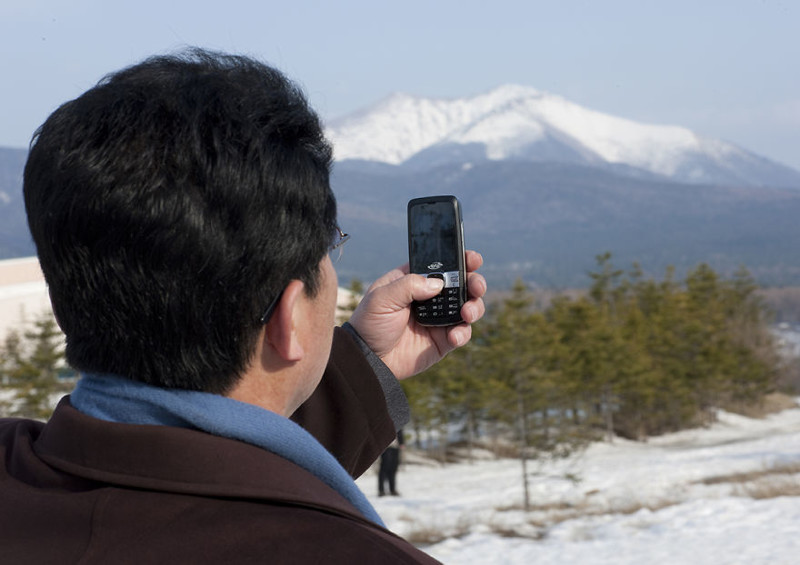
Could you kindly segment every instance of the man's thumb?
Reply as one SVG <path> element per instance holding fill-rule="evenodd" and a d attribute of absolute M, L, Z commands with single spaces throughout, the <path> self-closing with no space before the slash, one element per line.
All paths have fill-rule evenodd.
<path fill-rule="evenodd" d="M 441 278 L 431 277 L 424 278 L 419 275 L 417 283 L 413 285 L 412 294 L 412 299 L 417 301 L 426 300 L 435 296 L 441 292 L 444 286 L 444 282 Z"/>

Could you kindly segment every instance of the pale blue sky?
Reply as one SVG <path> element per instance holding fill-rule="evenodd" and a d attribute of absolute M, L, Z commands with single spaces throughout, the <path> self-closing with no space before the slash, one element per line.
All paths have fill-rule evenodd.
<path fill-rule="evenodd" d="M 712 1 L 695 0 L 635 1 L 413 0 L 272 1 L 140 0 L 125 3 L 108 0 L 0 0 L 0 146 L 26 147 L 33 131 L 57 105 L 80 94 L 105 74 L 150 55 L 194 45 L 249 54 L 276 65 L 301 84 L 324 119 L 335 118 L 371 104 L 395 91 L 434 97 L 458 97 L 476 94 L 506 83 L 524 84 L 560 95 L 590 108 L 646 122 L 683 125 L 707 136 L 722 138 L 800 170 L 800 1 L 750 0 Z"/>

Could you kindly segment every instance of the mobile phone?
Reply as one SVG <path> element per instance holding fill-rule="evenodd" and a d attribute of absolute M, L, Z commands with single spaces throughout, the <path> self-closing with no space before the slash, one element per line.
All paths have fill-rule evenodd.
<path fill-rule="evenodd" d="M 444 280 L 444 287 L 441 293 L 434 298 L 424 301 L 415 301 L 412 306 L 415 318 L 421 324 L 431 326 L 444 326 L 462 323 L 460 311 L 467 299 L 466 280 L 465 252 L 461 206 L 457 198 L 451 195 L 441 195 L 411 199 L 408 204 L 408 231 L 410 272 L 428 277 L 435 277 Z"/>

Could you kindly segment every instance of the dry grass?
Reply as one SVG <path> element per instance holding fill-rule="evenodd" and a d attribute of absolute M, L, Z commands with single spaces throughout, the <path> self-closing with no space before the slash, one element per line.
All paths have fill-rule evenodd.
<path fill-rule="evenodd" d="M 531 512 L 541 512 L 548 513 L 546 512 L 564 511 L 574 509 L 576 505 L 566 502 L 561 501 L 544 504 L 531 505 L 528 510 Z M 517 511 L 522 511 L 525 509 L 523 503 L 514 504 L 496 507 L 496 510 L 500 512 Z"/>
<path fill-rule="evenodd" d="M 698 482 L 699 484 L 710 485 L 729 483 L 734 483 L 739 484 L 757 481 L 768 477 L 784 475 L 793 475 L 800 474 L 800 462 L 791 462 L 772 465 L 759 470 L 709 477 Z"/>
<path fill-rule="evenodd" d="M 712 485 L 729 483 L 735 485 L 734 494 L 755 499 L 767 499 L 788 496 L 800 496 L 800 462 L 793 462 L 771 465 L 760 470 L 710 477 L 698 482 L 707 485 Z"/>
<path fill-rule="evenodd" d="M 423 547 L 433 545 L 441 542 L 451 537 L 440 528 L 430 525 L 415 525 L 412 529 L 403 536 L 411 544 L 418 547 Z"/>
<path fill-rule="evenodd" d="M 404 537 L 408 542 L 417 547 L 424 547 L 434 545 L 443 541 L 449 538 L 442 529 L 432 526 L 418 526 L 405 534 Z"/>
<path fill-rule="evenodd" d="M 496 518 L 489 522 L 488 527 L 491 532 L 503 538 L 524 538 L 538 541 L 547 537 L 547 529 L 541 526 L 532 520 L 528 520 L 519 524 L 510 524 L 507 522 L 503 522 Z"/>
<path fill-rule="evenodd" d="M 593 517 L 618 514 L 627 515 L 633 514 L 642 510 L 647 510 L 654 512 L 681 502 L 676 500 L 666 499 L 647 501 L 627 501 L 614 505 L 601 504 L 586 500 L 574 504 L 563 502 L 557 502 L 531 506 L 528 513 L 530 517 L 527 523 L 538 528 L 546 528 L 570 520 L 583 517 Z M 523 504 L 507 506 L 496 508 L 499 512 L 524 510 Z"/>
<path fill-rule="evenodd" d="M 768 481 L 760 481 L 750 484 L 745 484 L 740 486 L 736 489 L 738 496 L 744 496 L 758 500 L 785 497 L 795 497 L 800 496 L 800 480 L 794 477 L 781 477 Z"/>
<path fill-rule="evenodd" d="M 478 519 L 465 516 L 462 516 L 453 527 L 447 527 L 442 525 L 424 524 L 412 522 L 412 528 L 405 533 L 404 538 L 417 547 L 425 547 L 439 543 L 447 539 L 464 537 L 479 526 L 501 537 L 508 538 L 522 538 L 536 540 L 544 539 L 547 533 L 546 528 L 541 527 L 533 520 L 527 520 L 517 524 L 511 524 L 496 517 L 483 524 Z"/>
<path fill-rule="evenodd" d="M 404 537 L 407 541 L 416 546 L 421 547 L 432 545 L 451 538 L 460 538 L 468 535 L 471 531 L 475 524 L 474 520 L 466 516 L 461 516 L 453 527 L 447 528 L 440 525 L 428 524 L 422 524 L 409 519 L 412 524 L 411 529 L 405 533 Z"/>

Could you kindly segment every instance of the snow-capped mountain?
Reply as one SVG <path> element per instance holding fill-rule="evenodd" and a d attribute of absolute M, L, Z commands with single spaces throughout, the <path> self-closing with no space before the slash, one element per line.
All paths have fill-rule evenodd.
<path fill-rule="evenodd" d="M 642 171 L 681 182 L 731 185 L 800 187 L 800 172 L 723 141 L 701 137 L 685 127 L 645 124 L 588 109 L 558 96 L 524 86 L 506 85 L 472 98 L 432 99 L 396 94 L 367 109 L 331 122 L 328 129 L 338 161 L 354 159 L 425 168 L 433 165 L 490 160 L 556 161 L 621 169 L 631 168 L 640 175 Z"/>

